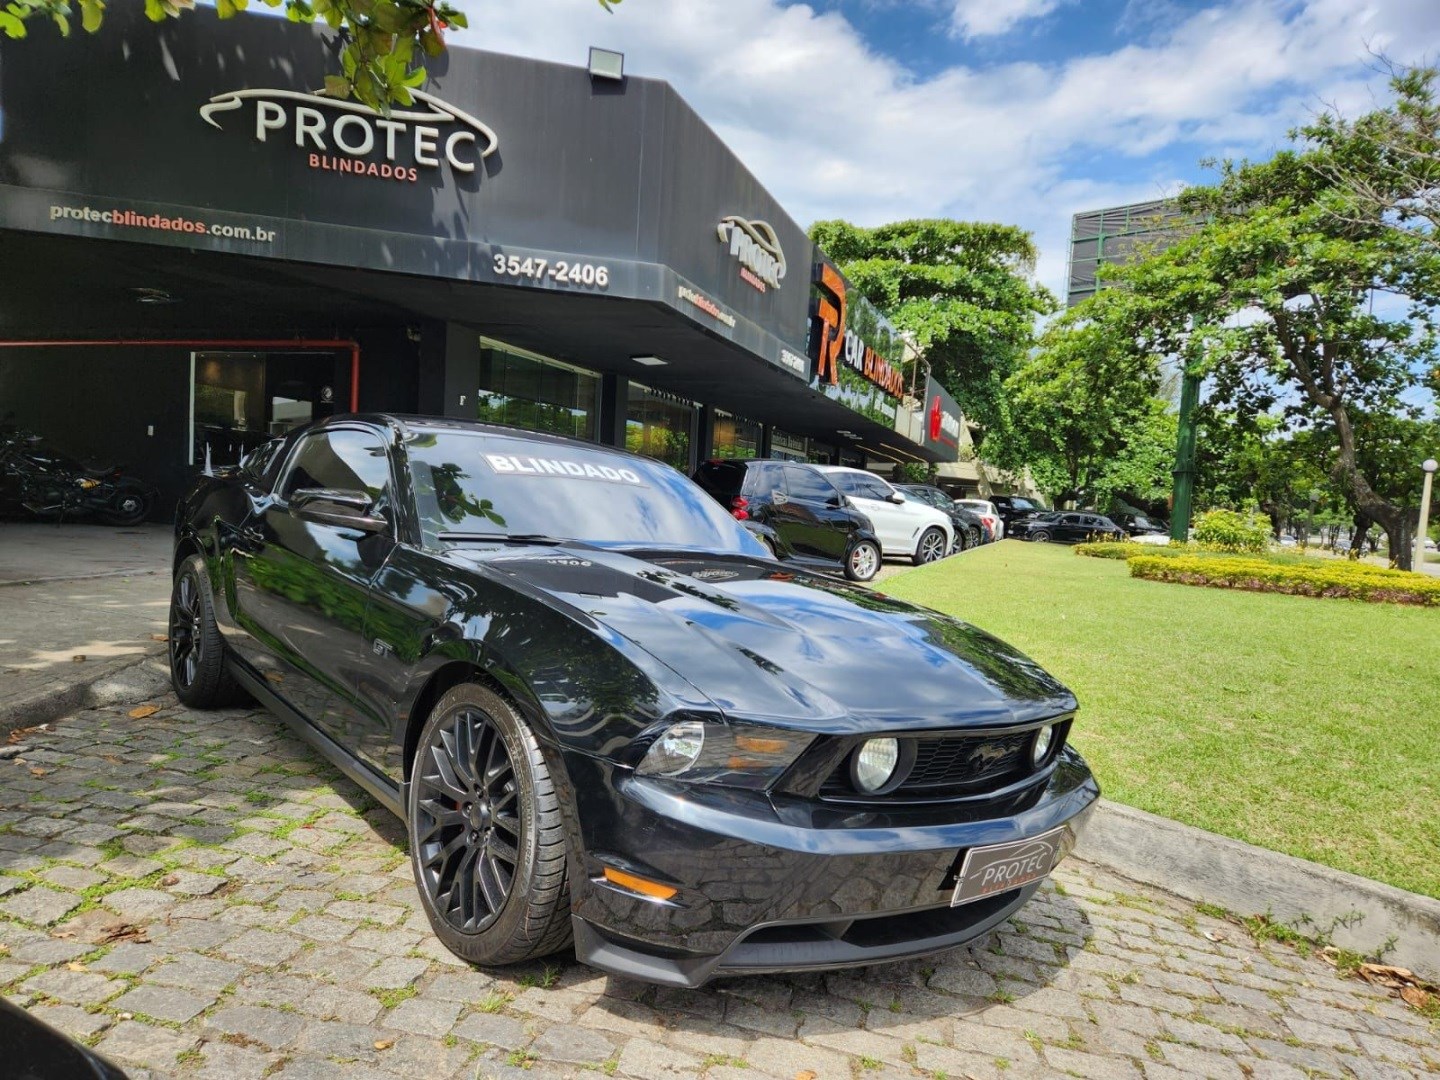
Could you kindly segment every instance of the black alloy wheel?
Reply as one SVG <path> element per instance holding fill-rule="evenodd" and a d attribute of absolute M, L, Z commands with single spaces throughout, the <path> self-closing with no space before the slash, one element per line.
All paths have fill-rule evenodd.
<path fill-rule="evenodd" d="M 116 493 L 107 507 L 97 513 L 103 522 L 115 526 L 127 526 L 141 523 L 148 514 L 150 507 L 150 500 L 143 491 L 123 486 Z"/>
<path fill-rule="evenodd" d="M 464 684 L 451 690 L 437 703 L 423 729 L 410 776 L 407 815 L 413 869 L 426 914 L 436 935 L 453 953 L 475 964 L 509 964 L 550 954 L 569 943 L 570 933 L 565 834 L 557 797 L 546 762 L 531 731 L 510 703 L 485 685 Z"/>
<path fill-rule="evenodd" d="M 200 556 L 192 556 L 181 562 L 173 585 L 168 624 L 168 649 L 172 686 L 181 702 L 190 707 L 204 709 L 242 703 L 246 696 L 226 666 L 223 641 L 216 621 L 213 595 L 204 562 Z"/>
<path fill-rule="evenodd" d="M 955 554 L 963 552 L 970 546 L 969 539 L 969 532 L 957 524 L 954 533 L 950 553 Z"/>
<path fill-rule="evenodd" d="M 917 545 L 914 561 L 915 565 L 924 565 L 938 560 L 947 554 L 945 540 L 943 531 L 935 526 L 925 530 L 922 534 Z"/>

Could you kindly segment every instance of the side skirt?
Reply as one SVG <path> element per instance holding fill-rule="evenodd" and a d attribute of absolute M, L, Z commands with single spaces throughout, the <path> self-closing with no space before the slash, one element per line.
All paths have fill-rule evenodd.
<path fill-rule="evenodd" d="M 392 783 L 360 761 L 270 690 L 266 683 L 239 664 L 227 661 L 230 671 L 243 687 L 316 749 L 323 757 L 403 821 L 405 816 L 402 794 Z"/>

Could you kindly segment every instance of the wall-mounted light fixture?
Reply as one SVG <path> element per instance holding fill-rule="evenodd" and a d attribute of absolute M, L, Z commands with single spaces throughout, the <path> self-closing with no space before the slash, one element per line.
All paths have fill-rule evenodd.
<path fill-rule="evenodd" d="M 664 366 L 669 362 L 657 356 L 651 355 L 631 356 L 632 361 L 643 366 L 652 367 Z"/>
<path fill-rule="evenodd" d="M 624 81 L 624 53 L 592 46 L 589 50 L 588 70 L 591 77 L 616 81 Z"/>

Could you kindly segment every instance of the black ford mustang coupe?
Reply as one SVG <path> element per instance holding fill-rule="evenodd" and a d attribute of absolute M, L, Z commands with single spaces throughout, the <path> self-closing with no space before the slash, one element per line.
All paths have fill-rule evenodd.
<path fill-rule="evenodd" d="M 1099 791 L 1086 765 L 1066 742 L 1076 701 L 1064 687 L 1020 653 L 968 624 L 839 580 L 786 569 L 699 487 L 668 466 L 591 443 L 469 422 L 360 414 L 330 418 L 262 448 L 242 467 L 201 481 L 178 507 L 170 643 L 174 689 L 189 706 L 216 706 L 251 694 L 288 720 L 326 756 L 405 821 L 416 884 L 435 934 L 457 955 L 478 964 L 514 963 L 574 945 L 581 961 L 664 985 L 697 986 L 718 975 L 840 967 L 930 953 L 974 938 L 1018 910 L 1070 848 Z"/>

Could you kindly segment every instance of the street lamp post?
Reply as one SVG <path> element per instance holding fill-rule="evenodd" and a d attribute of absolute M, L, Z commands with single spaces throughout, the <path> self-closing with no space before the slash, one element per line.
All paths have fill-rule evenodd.
<path fill-rule="evenodd" d="M 1425 540 L 1428 529 L 1433 477 L 1440 464 L 1431 457 L 1422 463 L 1424 474 L 1419 522 L 1415 543 L 1415 551 L 1413 569 L 1417 572 L 1423 572 L 1425 557 Z"/>

